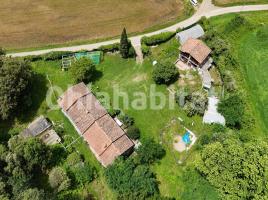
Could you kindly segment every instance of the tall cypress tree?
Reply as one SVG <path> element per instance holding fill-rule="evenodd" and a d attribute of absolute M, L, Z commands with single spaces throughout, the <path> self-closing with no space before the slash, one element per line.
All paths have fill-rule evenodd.
<path fill-rule="evenodd" d="M 126 30 L 124 27 L 122 34 L 121 33 L 120 48 L 120 53 L 122 57 L 123 58 L 128 58 L 129 52 L 129 44 L 128 37 L 126 31 Z"/>

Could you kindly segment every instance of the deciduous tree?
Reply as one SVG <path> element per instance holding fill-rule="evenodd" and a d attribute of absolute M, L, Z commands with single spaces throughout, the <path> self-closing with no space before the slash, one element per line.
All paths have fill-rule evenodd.
<path fill-rule="evenodd" d="M 18 105 L 22 107 L 27 105 L 28 107 L 31 102 L 30 99 L 30 93 L 29 88 L 31 80 L 33 74 L 31 69 L 29 63 L 21 59 L 9 58 L 5 58 L 0 68 L 0 116 L 2 119 L 6 119 L 10 117 L 13 112 L 17 109 Z"/>
<path fill-rule="evenodd" d="M 211 184 L 218 189 L 223 199 L 264 199 L 268 198 L 268 176 L 267 169 L 268 159 L 267 155 L 268 151 L 268 144 L 263 141 L 255 141 L 247 143 L 243 143 L 236 139 L 226 139 L 223 143 L 217 142 L 207 145 L 201 153 L 201 159 L 197 163 L 197 168 L 202 175 L 204 175 Z"/>
<path fill-rule="evenodd" d="M 95 66 L 92 61 L 89 58 L 83 57 L 81 58 L 73 63 L 73 64 L 70 68 L 70 73 L 71 73 L 75 83 L 83 82 L 87 83 L 92 80 L 93 77 L 96 70 Z"/>

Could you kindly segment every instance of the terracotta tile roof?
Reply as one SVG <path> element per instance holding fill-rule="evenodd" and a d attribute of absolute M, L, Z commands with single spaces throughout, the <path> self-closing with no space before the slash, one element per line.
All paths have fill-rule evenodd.
<path fill-rule="evenodd" d="M 58 101 L 58 103 L 62 109 L 67 110 L 80 98 L 90 93 L 90 91 L 85 87 L 84 83 L 80 83 L 68 89 Z"/>
<path fill-rule="evenodd" d="M 84 83 L 80 83 L 67 90 L 59 100 L 58 102 L 63 111 L 68 117 L 81 135 L 83 135 L 84 139 L 88 144 L 90 148 L 95 155 L 98 160 L 105 166 L 111 164 L 115 158 L 123 154 L 134 146 L 133 142 L 127 137 L 125 133 L 117 124 L 107 112 L 104 108 L 96 98 L 87 88 Z"/>
<path fill-rule="evenodd" d="M 182 45 L 180 49 L 181 51 L 189 54 L 200 64 L 204 62 L 211 52 L 211 49 L 204 43 L 201 40 L 195 39 L 190 38 Z"/>

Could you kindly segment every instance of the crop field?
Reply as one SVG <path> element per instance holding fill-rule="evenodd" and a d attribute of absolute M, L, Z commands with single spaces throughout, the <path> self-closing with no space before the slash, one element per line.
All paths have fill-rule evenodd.
<path fill-rule="evenodd" d="M 88 41 L 103 38 L 111 37 L 120 35 L 123 27 L 127 28 L 128 32 L 141 32 L 154 26 L 158 26 L 178 19 L 184 17 L 184 1 L 182 0 L 116 0 L 76 0 L 72 1 L 60 0 L 10 0 L 8 1 L 2 1 L 0 5 L 0 46 L 8 49 L 31 48 L 73 42 Z"/>
<path fill-rule="evenodd" d="M 250 4 L 261 4 L 268 3 L 268 0 L 213 0 L 216 5 L 221 6 L 228 6 L 235 5 Z"/>

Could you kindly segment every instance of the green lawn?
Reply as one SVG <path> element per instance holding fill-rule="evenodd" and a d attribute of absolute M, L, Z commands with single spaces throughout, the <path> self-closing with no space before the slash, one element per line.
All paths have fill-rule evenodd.
<path fill-rule="evenodd" d="M 94 83 L 94 88 L 101 92 L 107 92 L 111 97 L 111 103 L 113 103 L 113 89 L 117 87 L 122 91 L 127 92 L 131 106 L 124 108 L 122 99 L 119 104 L 121 111 L 135 118 L 136 125 L 141 129 L 141 133 L 142 138 L 151 137 L 157 141 L 162 142 L 167 152 L 163 160 L 151 167 L 155 173 L 160 183 L 160 190 L 163 195 L 180 199 L 185 191 L 192 190 L 184 185 L 183 176 L 187 165 L 193 162 L 197 152 L 194 150 L 190 152 L 184 165 L 178 165 L 177 160 L 173 158 L 183 156 L 173 150 L 172 143 L 172 139 L 164 138 L 160 136 L 172 119 L 180 117 L 184 119 L 184 125 L 192 130 L 198 135 L 210 131 L 210 127 L 202 125 L 202 117 L 188 118 L 182 110 L 174 103 L 174 109 L 169 109 L 168 104 L 160 110 L 153 110 L 147 107 L 143 110 L 137 110 L 132 107 L 133 100 L 137 99 L 134 92 L 144 92 L 148 105 L 150 105 L 150 96 L 159 92 L 163 93 L 166 97 L 170 95 L 165 85 L 155 86 L 151 77 L 153 67 L 151 63 L 154 60 L 161 60 L 167 58 L 176 61 L 178 54 L 178 44 L 176 40 L 171 41 L 158 47 L 153 49 L 153 53 L 152 57 L 146 59 L 143 65 L 137 65 L 134 59 L 125 60 L 121 59 L 119 55 L 106 55 L 103 62 L 97 67 L 100 77 Z M 70 123 L 59 110 L 51 110 L 47 105 L 45 97 L 47 92 L 50 87 L 49 79 L 52 85 L 60 88 L 62 93 L 72 84 L 72 80 L 68 71 L 64 72 L 60 70 L 60 62 L 46 62 L 40 61 L 32 64 L 34 71 L 43 79 L 42 90 L 38 90 L 39 84 L 35 86 L 37 92 L 34 98 L 39 99 L 35 111 L 31 115 L 31 119 L 38 115 L 43 114 L 47 116 L 54 122 L 59 123 L 63 123 L 67 136 L 76 139 L 78 135 Z M 98 169 L 99 176 L 94 182 L 89 185 L 93 192 L 98 198 L 109 199 L 115 198 L 113 193 L 107 186 L 103 174 L 104 170 L 100 165 L 81 138 L 73 147 L 78 151 L 91 163 Z M 208 189 L 212 193 L 216 193 L 202 177 L 196 177 L 204 186 L 193 189 L 192 192 L 196 190 L 196 194 L 201 194 Z M 173 129 L 172 134 L 178 133 L 181 129 Z M 57 99 L 52 95 L 52 103 Z M 30 119 L 23 124 L 24 127 L 30 120 Z M 178 87 L 178 81 L 173 86 Z M 175 103 L 172 97 L 170 102 Z M 155 87 L 155 91 L 150 88 Z M 61 95 L 56 92 L 56 96 Z M 211 197 L 207 199 L 216 199 Z M 196 123 L 192 126 L 192 122 Z"/>

